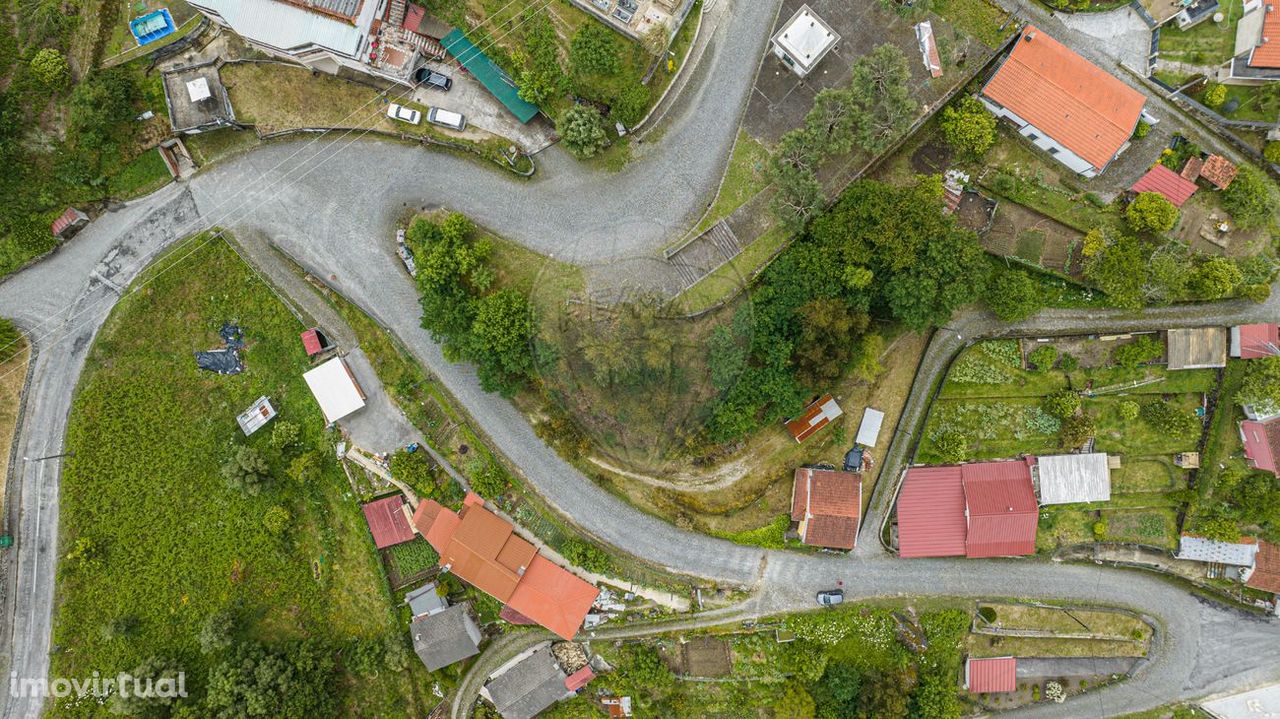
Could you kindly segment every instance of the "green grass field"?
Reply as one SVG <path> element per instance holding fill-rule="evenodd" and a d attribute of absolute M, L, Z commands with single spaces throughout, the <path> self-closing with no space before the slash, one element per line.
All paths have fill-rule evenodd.
<path fill-rule="evenodd" d="M 195 245 L 183 242 L 144 273 L 114 309 L 91 353 L 72 408 L 67 447 L 77 454 L 67 460 L 62 487 L 58 605 L 55 610 L 53 674 L 75 677 L 126 671 L 151 654 L 175 658 L 192 678 L 197 699 L 212 659 L 200 653 L 195 639 L 205 619 L 215 611 L 234 606 L 244 619 L 243 638 L 275 645 L 310 638 L 336 650 L 353 639 L 408 635 L 398 621 L 357 504 L 346 496 L 347 483 L 336 463 L 323 458 L 314 481 L 301 484 L 285 476 L 286 456 L 269 448 L 270 424 L 246 441 L 234 417 L 262 394 L 270 397 L 279 414 L 272 424 L 289 421 L 301 430 L 298 451 L 332 453 L 321 415 L 301 376 L 309 365 L 297 337 L 302 326 L 224 242 L 216 238 L 179 263 L 178 258 Z M 335 689 L 347 716 L 422 716 L 433 703 L 425 670 L 414 660 L 409 671 L 340 681 Z M 275 486 L 254 497 L 228 488 L 218 469 L 239 443 L 260 449 L 270 463 Z M 244 374 L 223 376 L 197 370 L 191 352 L 218 346 L 217 328 L 226 320 L 240 323 L 247 341 Z M 275 537 L 263 528 L 263 513 L 280 505 L 293 517 L 283 537 Z M 52 716 L 106 716 L 103 706 L 54 706 Z M 93 564 L 64 558 L 82 539 L 92 543 Z"/>

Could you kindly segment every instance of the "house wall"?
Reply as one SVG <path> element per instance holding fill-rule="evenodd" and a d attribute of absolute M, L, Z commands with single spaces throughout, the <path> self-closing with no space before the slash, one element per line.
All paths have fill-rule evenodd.
<path fill-rule="evenodd" d="M 802 78 L 806 76 L 808 71 L 797 61 L 793 58 L 776 42 L 772 42 L 771 44 L 774 55 L 784 62 L 796 75 Z"/>
<path fill-rule="evenodd" d="M 1012 122 L 1018 129 L 1019 134 L 1026 138 L 1038 148 L 1048 153 L 1059 162 L 1078 174 L 1088 178 L 1094 177 L 1100 173 L 1090 163 L 1048 136 L 1042 131 L 1006 108 L 994 102 L 983 95 L 978 98 L 997 118 L 1005 118 Z"/>

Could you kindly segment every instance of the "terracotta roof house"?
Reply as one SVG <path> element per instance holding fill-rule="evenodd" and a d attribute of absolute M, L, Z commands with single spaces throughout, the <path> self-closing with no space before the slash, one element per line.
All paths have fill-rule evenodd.
<path fill-rule="evenodd" d="M 1235 48 L 1236 56 L 1231 60 L 1229 78 L 1253 82 L 1280 80 L 1280 14 L 1277 0 L 1263 0 L 1244 3 L 1247 10 L 1238 21 Z"/>
<path fill-rule="evenodd" d="M 1016 671 L 1016 659 L 1012 657 L 990 658 L 970 658 L 966 661 L 964 677 L 964 688 L 972 693 L 986 693 L 1011 692 L 1017 690 Z"/>
<path fill-rule="evenodd" d="M 1277 461 L 1280 457 L 1280 418 L 1274 418 L 1266 421 L 1245 420 L 1241 422 L 1239 428 L 1244 447 L 1244 455 L 1249 465 L 1258 470 L 1269 472 L 1275 475 L 1280 475 L 1277 469 Z"/>
<path fill-rule="evenodd" d="M 420 616 L 413 620 L 410 628 L 415 652 L 429 671 L 434 671 L 478 654 L 482 634 L 466 603 L 450 606 L 437 612 Z"/>
<path fill-rule="evenodd" d="M 456 513 L 432 500 L 421 501 L 413 517 L 413 525 L 440 554 L 440 564 L 458 577 L 506 604 L 509 608 L 547 628 L 566 639 L 573 637 L 599 593 L 595 587 L 538 554 L 533 545 L 515 533 L 513 525 L 485 508 L 483 499 L 471 492 L 466 498 L 460 512 Z"/>
<path fill-rule="evenodd" d="M 362 505 L 362 511 L 377 548 L 382 549 L 413 540 L 415 535 L 405 510 L 406 504 L 403 495 L 397 494 Z"/>
<path fill-rule="evenodd" d="M 862 495 L 860 474 L 820 469 L 800 468 L 795 471 L 791 507 L 791 520 L 797 523 L 801 541 L 812 546 L 847 550 L 855 548 L 860 518 Z"/>
<path fill-rule="evenodd" d="M 481 695 L 493 704 L 503 719 L 531 719 L 560 700 L 574 695 L 566 686 L 567 675 L 556 660 L 551 650 L 550 642 L 544 642 L 517 656 L 494 672 L 481 690 Z"/>
<path fill-rule="evenodd" d="M 979 98 L 996 116 L 1010 120 L 1024 137 L 1078 174 L 1091 178 L 1103 172 L 1115 157 L 1126 148 L 1140 118 L 1144 117 L 1145 96 L 1082 57 L 1034 26 L 1028 24 L 1014 44 L 1013 48 L 983 89 Z"/>
<path fill-rule="evenodd" d="M 844 413 L 830 394 L 821 397 L 812 403 L 798 416 L 786 422 L 786 427 L 796 441 L 801 442 Z"/>
<path fill-rule="evenodd" d="M 1156 164 L 1130 188 L 1133 193 L 1154 192 L 1160 194 L 1177 207 L 1182 207 L 1185 203 L 1198 189 L 1197 185 L 1192 181 L 1185 178 L 1162 164 Z"/>
<path fill-rule="evenodd" d="M 1199 177 L 1206 180 L 1220 190 L 1226 189 L 1235 178 L 1238 172 L 1238 167 L 1227 159 L 1219 155 L 1211 154 L 1205 160 L 1200 170 Z"/>
<path fill-rule="evenodd" d="M 1223 327 L 1200 327 L 1194 328 L 1171 329 L 1167 331 L 1167 369 L 1174 370 L 1225 367 L 1228 353 L 1228 330 Z"/>
<path fill-rule="evenodd" d="M 1258 359 L 1274 355 L 1280 354 L 1280 325 L 1273 323 L 1243 325 L 1230 328 L 1229 355 L 1234 358 L 1247 359 Z"/>
<path fill-rule="evenodd" d="M 931 22 L 926 20 L 918 24 L 914 28 L 924 64 L 926 69 L 932 78 L 938 78 L 942 76 L 942 71 L 939 53 Z"/>
<path fill-rule="evenodd" d="M 898 548 L 901 557 L 965 556 L 972 558 L 1025 555 L 1034 553 L 1039 514 L 1028 461 L 1014 460 L 933 467 L 914 467 L 907 470 L 897 504 Z"/>
<path fill-rule="evenodd" d="M 1263 591 L 1280 594 L 1280 546 L 1264 541 L 1259 541 L 1254 569 L 1246 581 L 1247 586 Z"/>

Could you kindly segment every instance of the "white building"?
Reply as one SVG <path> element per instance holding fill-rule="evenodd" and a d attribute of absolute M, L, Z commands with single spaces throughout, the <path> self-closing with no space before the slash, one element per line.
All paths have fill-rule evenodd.
<path fill-rule="evenodd" d="M 364 407 L 365 403 L 365 394 L 345 362 L 340 356 L 334 358 L 305 373 L 304 379 L 318 402 L 328 425 Z"/>
<path fill-rule="evenodd" d="M 1073 454 L 1045 456 L 1038 457 L 1032 473 L 1040 504 L 1045 505 L 1109 501 L 1111 492 L 1110 473 L 1107 455 L 1103 453 Z"/>
<path fill-rule="evenodd" d="M 802 78 L 808 75 L 839 41 L 841 37 L 824 21 L 811 11 L 808 5 L 803 5 L 796 13 L 773 37 L 771 43 L 774 54 L 793 70 L 795 74 Z"/>
<path fill-rule="evenodd" d="M 1154 124 L 1155 120 L 1144 112 L 1146 97 L 1033 26 L 1028 25 L 982 91 L 979 98 L 992 113 L 1013 123 L 1021 135 L 1079 175 L 1093 177 L 1103 172 L 1113 159 L 1127 147 L 1140 119 Z"/>

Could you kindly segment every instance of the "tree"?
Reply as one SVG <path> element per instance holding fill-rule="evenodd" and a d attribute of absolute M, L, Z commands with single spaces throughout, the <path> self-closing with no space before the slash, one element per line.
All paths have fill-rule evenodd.
<path fill-rule="evenodd" d="M 1067 417 L 1062 420 L 1059 432 L 1059 437 L 1063 448 L 1075 448 L 1085 443 L 1096 431 L 1094 420 L 1090 415 L 1082 413 Z"/>
<path fill-rule="evenodd" d="M 248 446 L 240 445 L 235 450 L 233 454 L 222 467 L 222 474 L 229 488 L 254 496 L 271 487 L 271 477 L 268 464 L 258 451 Z"/>
<path fill-rule="evenodd" d="M 593 105 L 577 104 L 566 110 L 561 117 L 557 130 L 566 148 L 574 155 L 580 158 L 587 158 L 593 156 L 605 147 L 608 142 L 603 120 L 599 112 Z M 587 27 L 595 25 L 591 22 Z"/>
<path fill-rule="evenodd" d="M 627 686 L 637 690 L 653 690 L 668 687 L 674 683 L 675 677 L 653 647 L 645 644 L 638 644 L 627 647 L 622 659 L 618 665 L 617 672 Z"/>
<path fill-rule="evenodd" d="M 869 152 L 877 155 L 899 138 L 908 128 L 915 116 L 917 104 L 911 97 L 908 87 L 911 71 L 901 51 L 894 45 L 885 43 L 879 46 L 857 60 L 852 69 L 850 85 L 855 99 L 861 110 L 856 142 Z"/>
<path fill-rule="evenodd" d="M 1131 237 L 1121 237 L 1088 260 L 1085 265 L 1085 274 L 1087 278 L 1108 294 L 1117 305 L 1127 308 L 1137 308 L 1142 306 L 1142 288 L 1146 283 L 1147 273 L 1146 264 L 1141 245 L 1137 240 Z"/>
<path fill-rule="evenodd" d="M 974 159 L 981 158 L 996 141 L 996 121 L 994 115 L 987 111 L 980 102 L 971 96 L 966 95 L 944 108 L 939 123 L 939 127 L 947 143 L 960 155 Z"/>
<path fill-rule="evenodd" d="M 141 89 L 131 69 L 124 66 L 118 66 L 110 69 L 93 71 L 73 89 L 69 102 L 69 121 L 70 139 L 82 149 L 94 151 L 103 149 L 109 139 L 123 127 L 133 127 L 128 122 L 136 113 L 137 106 L 142 98 Z"/>
<path fill-rule="evenodd" d="M 523 46 L 512 54 L 521 69 L 519 75 L 519 97 L 533 104 L 541 105 L 555 95 L 565 92 L 568 84 L 567 76 L 561 66 L 558 35 L 546 12 L 539 10 L 521 20 L 524 27 Z"/>
<path fill-rule="evenodd" d="M 1280 356 L 1269 356 L 1247 362 L 1241 386 L 1236 398 L 1239 403 L 1252 406 L 1259 414 L 1268 415 L 1280 410 Z"/>
<path fill-rule="evenodd" d="M 1243 275 L 1240 269 L 1231 259 L 1219 256 L 1210 258 L 1199 265 L 1192 274 L 1189 280 L 1190 289 L 1199 299 L 1217 299 L 1232 296 L 1243 280 Z"/>
<path fill-rule="evenodd" d="M 197 638 L 202 653 L 208 655 L 220 652 L 231 647 L 238 627 L 238 622 L 235 612 L 229 608 L 224 608 L 209 615 L 203 624 Z"/>
<path fill-rule="evenodd" d="M 1229 212 L 1239 227 L 1248 228 L 1263 225 L 1273 219 L 1277 205 L 1273 188 L 1269 180 L 1257 169 L 1250 165 L 1241 165 L 1234 180 L 1221 194 L 1223 207 Z"/>
<path fill-rule="evenodd" d="M 531 375 L 534 367 L 531 343 L 536 330 L 536 322 L 526 296 L 512 289 L 504 289 L 482 297 L 478 302 L 472 331 L 474 346 L 468 354 L 477 365 L 477 372 L 482 388 L 491 392 L 496 390 L 508 395 L 515 391 L 517 385 Z"/>
<path fill-rule="evenodd" d="M 1164 349 L 1160 342 L 1150 335 L 1141 335 L 1132 341 L 1115 348 L 1112 352 L 1112 360 L 1116 365 L 1128 369 L 1135 369 L 1143 363 L 1155 360 L 1162 356 Z"/>
<path fill-rule="evenodd" d="M 317 451 L 303 453 L 292 460 L 286 471 L 287 475 L 293 480 L 301 484 L 314 482 L 320 478 L 322 456 Z"/>
<path fill-rule="evenodd" d="M 841 719 L 856 716 L 861 688 L 861 675 L 856 665 L 846 661 L 833 661 L 828 664 L 820 682 L 814 688 L 814 697 L 817 710 L 816 714 L 819 719 Z"/>
<path fill-rule="evenodd" d="M 612 563 L 608 554 L 597 546 L 576 538 L 570 538 L 563 543 L 559 550 L 564 559 L 575 566 L 596 574 L 607 574 L 612 568 Z"/>
<path fill-rule="evenodd" d="M 1142 192 L 1131 202 L 1126 210 L 1126 216 L 1129 226 L 1137 233 L 1147 232 L 1160 234 L 1170 231 L 1176 223 L 1178 218 L 1178 209 L 1167 199 L 1158 192 Z"/>
<path fill-rule="evenodd" d="M 1153 400 L 1141 406 L 1140 413 L 1141 418 L 1157 431 L 1166 436 L 1174 436 L 1190 434 L 1194 429 L 1197 422 L 1195 417 L 1185 410 L 1181 410 L 1170 403 L 1159 400 Z"/>
<path fill-rule="evenodd" d="M 294 448 L 297 444 L 300 438 L 300 430 L 297 424 L 284 420 L 279 420 L 273 426 L 270 437 L 270 445 L 277 450 L 284 451 Z"/>
<path fill-rule="evenodd" d="M 1216 109 L 1222 106 L 1225 102 L 1227 98 L 1227 90 L 1226 86 L 1218 83 L 1210 83 L 1204 93 L 1203 98 L 1204 104 L 1211 109 Z"/>
<path fill-rule="evenodd" d="M 434 465 L 425 451 L 416 451 L 412 453 L 405 451 L 398 451 L 390 457 L 390 470 L 393 477 L 411 487 L 426 496 L 438 499 L 439 489 L 436 479 Z"/>
<path fill-rule="evenodd" d="M 1107 245 L 1107 241 L 1103 232 L 1099 228 L 1094 228 L 1087 233 L 1083 239 L 1081 253 L 1086 258 L 1090 258 L 1095 256 L 1104 251 Z"/>
<path fill-rule="evenodd" d="M 800 683 L 793 681 L 788 683 L 773 709 L 773 716 L 777 719 L 814 719 L 816 709 L 814 699 Z"/>
<path fill-rule="evenodd" d="M 31 73 L 41 84 L 54 89 L 63 89 L 70 79 L 70 68 L 68 62 L 61 52 L 54 48 L 41 48 L 32 58 L 30 64 Z"/>
<path fill-rule="evenodd" d="M 1273 141 L 1266 144 L 1264 151 L 1264 159 L 1268 162 L 1274 165 L 1280 165 L 1280 141 Z"/>
<path fill-rule="evenodd" d="M 1007 322 L 1016 322 L 1031 316 L 1041 309 L 1043 305 L 1039 289 L 1035 282 L 1027 272 L 1019 269 L 1002 269 L 993 273 L 984 290 L 983 299 L 998 319 Z"/>
<path fill-rule="evenodd" d="M 283 652 L 271 651 L 257 644 L 246 644 L 235 647 L 229 656 L 211 669 L 208 676 L 205 701 L 206 715 L 212 719 L 305 719 L 309 717 L 334 715 L 336 708 L 333 677 L 335 666 L 332 656 L 314 643 L 303 643 Z"/>
<path fill-rule="evenodd" d="M 797 369 L 797 376 L 800 381 L 810 386 L 819 386 L 836 380 L 844 374 L 852 360 L 857 338 L 869 327 L 870 319 L 867 314 L 855 311 L 839 298 L 818 298 L 804 305 L 798 310 L 801 332 L 793 356 Z"/>
<path fill-rule="evenodd" d="M 902 719 L 907 716 L 909 696 L 915 684 L 915 677 L 909 673 L 897 672 L 874 671 L 864 677 L 859 711 L 857 715 L 858 719 Z"/>
<path fill-rule="evenodd" d="M 1058 356 L 1058 351 L 1052 344 L 1046 344 L 1037 348 L 1030 353 L 1028 357 L 1036 372 L 1047 372 L 1053 368 Z"/>
<path fill-rule="evenodd" d="M 493 460 L 477 456 L 467 462 L 466 469 L 472 490 L 486 499 L 495 499 L 503 495 L 510 486 L 510 479 L 505 470 Z"/>
<path fill-rule="evenodd" d="M 168 715 L 164 708 L 172 706 L 179 698 L 179 680 L 180 668 L 174 660 L 155 656 L 148 658 L 128 672 L 129 680 L 120 684 L 108 700 L 108 709 L 113 714 L 137 717 L 159 717 Z"/>
<path fill-rule="evenodd" d="M 596 22 L 589 22 L 582 25 L 571 41 L 569 57 L 573 72 L 591 75 L 614 75 L 620 68 L 620 51 L 617 35 L 603 24 Z"/>
<path fill-rule="evenodd" d="M 810 136 L 826 155 L 836 155 L 846 153 L 852 149 L 857 129 L 862 120 L 857 100 L 854 93 L 846 88 L 827 88 L 822 90 L 815 96 L 814 105 L 806 117 L 805 126 Z"/>
<path fill-rule="evenodd" d="M 1041 409 L 1051 416 L 1062 420 L 1075 415 L 1081 408 L 1081 397 L 1077 392 L 1063 389 L 1044 397 L 1041 402 Z"/>
<path fill-rule="evenodd" d="M 770 162 L 769 176 L 777 191 L 773 199 L 773 211 L 788 228 L 798 230 L 815 214 L 823 199 L 823 189 L 815 174 L 820 154 L 820 136 L 817 130 L 807 127 L 788 132 L 781 137 Z"/>
<path fill-rule="evenodd" d="M 292 519 L 291 514 L 284 506 L 276 505 L 269 508 L 264 514 L 262 519 L 264 528 L 271 535 L 277 537 L 283 536 L 290 526 Z"/>
<path fill-rule="evenodd" d="M 1148 280 L 1143 290 L 1146 297 L 1153 301 L 1167 303 L 1183 298 L 1186 294 L 1191 275 L 1191 265 L 1184 246 L 1177 243 L 1169 243 L 1154 252 L 1148 262 Z"/>

